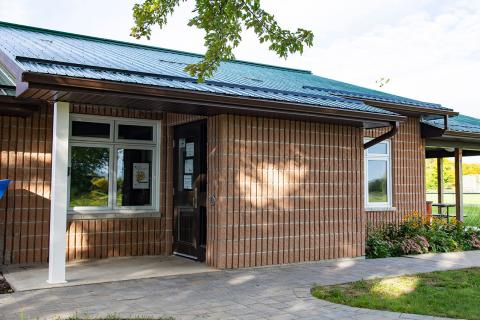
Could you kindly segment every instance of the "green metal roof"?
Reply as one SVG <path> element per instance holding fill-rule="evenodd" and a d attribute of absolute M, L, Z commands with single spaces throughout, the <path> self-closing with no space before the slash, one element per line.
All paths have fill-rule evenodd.
<path fill-rule="evenodd" d="M 0 96 L 14 96 L 15 94 L 15 85 L 12 77 L 8 74 L 6 70 L 3 69 L 1 65 L 0 66 Z"/>
<path fill-rule="evenodd" d="M 384 114 L 395 114 L 350 98 L 359 98 L 436 110 L 450 110 L 439 105 L 406 98 L 314 75 L 309 71 L 293 69 L 235 60 L 223 62 L 213 77 L 204 83 L 199 83 L 184 71 L 185 66 L 199 61 L 203 56 L 196 54 L 74 34 L 0 22 L 0 50 L 17 63 L 23 71 L 82 78 L 104 80 L 189 90 L 236 96 L 242 96 L 261 99 L 283 101 Z"/>
<path fill-rule="evenodd" d="M 448 122 L 448 130 L 458 132 L 472 133 L 476 133 L 480 134 L 480 119 L 460 114 L 457 116 L 449 117 Z M 442 129 L 444 128 L 444 119 L 437 119 L 435 120 L 429 120 L 425 121 L 426 123 Z"/>

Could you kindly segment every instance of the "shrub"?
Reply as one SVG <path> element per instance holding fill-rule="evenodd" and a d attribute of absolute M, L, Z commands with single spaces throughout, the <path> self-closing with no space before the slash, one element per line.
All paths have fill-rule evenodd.
<path fill-rule="evenodd" d="M 465 226 L 463 223 L 453 220 L 449 222 L 442 219 L 428 219 L 417 212 L 415 212 L 406 216 L 400 224 L 388 224 L 381 228 L 369 231 L 366 244 L 366 254 L 367 258 L 377 258 L 399 256 L 409 254 L 420 254 L 430 252 L 449 252 L 456 251 L 480 249 L 480 230 L 475 228 Z"/>
<path fill-rule="evenodd" d="M 470 242 L 471 242 L 471 245 L 473 249 L 480 249 L 480 240 L 478 235 L 476 234 L 472 234 Z"/>
<path fill-rule="evenodd" d="M 380 258 L 391 257 L 392 247 L 391 243 L 387 240 L 385 240 L 383 235 L 381 231 L 370 235 L 367 239 L 366 248 L 367 246 L 366 252 L 367 258 Z"/>
<path fill-rule="evenodd" d="M 407 238 L 402 241 L 401 245 L 401 249 L 403 254 L 418 254 L 427 253 L 429 250 L 429 243 L 425 238 L 425 237 L 417 235 L 412 238 Z"/>

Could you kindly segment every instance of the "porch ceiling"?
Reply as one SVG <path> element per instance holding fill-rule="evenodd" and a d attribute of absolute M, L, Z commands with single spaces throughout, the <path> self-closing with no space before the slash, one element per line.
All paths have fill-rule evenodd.
<path fill-rule="evenodd" d="M 427 158 L 433 158 L 441 156 L 446 157 L 453 156 L 453 148 L 462 148 L 464 151 L 463 156 L 471 156 L 480 154 L 480 119 L 463 115 L 458 115 L 452 117 L 441 119 L 423 120 L 421 125 L 422 135 L 426 140 L 426 144 L 427 150 L 426 154 Z"/>

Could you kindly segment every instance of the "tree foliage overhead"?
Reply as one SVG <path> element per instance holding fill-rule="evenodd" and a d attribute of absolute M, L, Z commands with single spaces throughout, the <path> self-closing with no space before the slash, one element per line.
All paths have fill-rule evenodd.
<path fill-rule="evenodd" d="M 203 59 L 199 62 L 187 66 L 185 70 L 203 82 L 206 78 L 211 77 L 222 61 L 234 59 L 233 51 L 242 41 L 241 33 L 243 29 L 250 29 L 254 31 L 261 43 L 269 43 L 269 49 L 275 52 L 282 58 L 287 58 L 289 54 L 302 53 L 305 45 L 309 47 L 313 45 L 313 32 L 300 28 L 293 32 L 280 27 L 274 16 L 261 8 L 260 0 L 195 0 L 196 4 L 193 17 L 189 20 L 188 25 L 196 27 L 205 31 L 204 43 L 207 49 Z M 179 5 L 188 0 L 145 0 L 134 5 L 133 12 L 135 24 L 131 31 L 131 35 L 138 39 L 142 37 L 150 38 L 153 25 L 157 25 L 162 29 L 167 23 L 168 19 Z"/>

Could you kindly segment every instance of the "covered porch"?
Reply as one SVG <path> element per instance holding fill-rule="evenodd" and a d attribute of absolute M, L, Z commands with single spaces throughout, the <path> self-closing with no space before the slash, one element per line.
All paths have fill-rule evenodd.
<path fill-rule="evenodd" d="M 475 118 L 462 115 L 443 119 L 427 120 L 422 123 L 422 133 L 426 140 L 426 159 L 435 159 L 436 183 L 436 191 L 435 197 L 427 198 L 427 211 L 439 217 L 448 219 L 453 216 L 459 221 L 464 221 L 468 217 L 474 225 L 476 220 L 480 223 L 480 219 L 473 219 L 477 212 L 466 212 L 465 207 L 464 170 L 464 162 L 465 158 L 480 156 L 480 119 Z M 445 182 L 447 173 L 447 166 L 446 159 L 453 159 L 454 175 L 454 190 L 446 190 Z M 475 195 L 475 193 L 469 193 L 469 195 Z M 478 215 L 480 218 L 480 211 Z"/>

